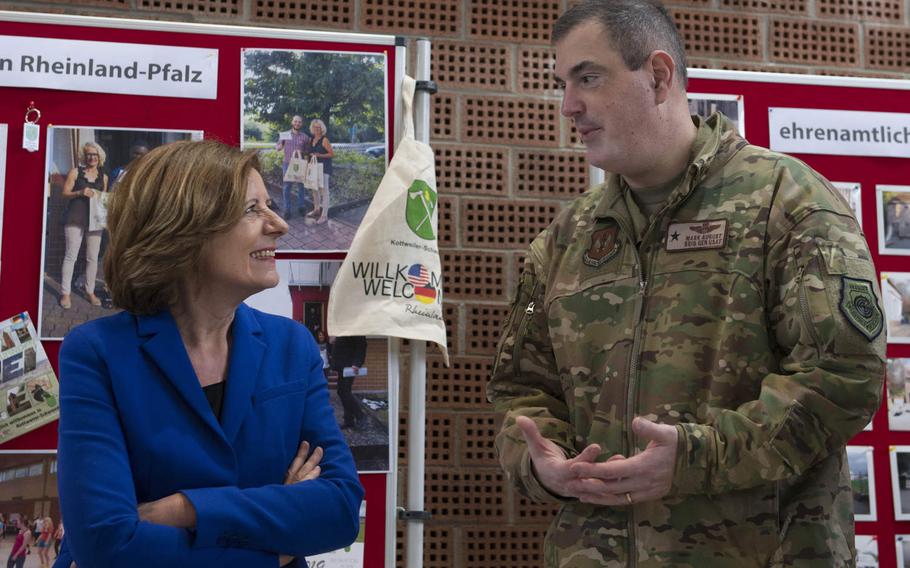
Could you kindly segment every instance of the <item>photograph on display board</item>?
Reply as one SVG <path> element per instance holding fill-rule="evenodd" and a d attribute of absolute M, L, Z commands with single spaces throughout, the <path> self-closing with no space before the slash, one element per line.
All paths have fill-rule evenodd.
<path fill-rule="evenodd" d="M 42 254 L 43 278 L 40 291 L 38 327 L 41 339 L 62 339 L 70 329 L 84 322 L 115 313 L 103 274 L 103 259 L 108 239 L 106 227 L 106 204 L 118 181 L 125 174 L 130 162 L 156 147 L 179 140 L 202 139 L 202 132 L 146 129 L 118 129 L 84 126 L 55 126 L 48 128 L 46 178 L 47 186 Z"/>
<path fill-rule="evenodd" d="M 897 562 L 897 568 L 910 568 L 910 535 L 896 535 L 895 540 L 896 544 Z"/>
<path fill-rule="evenodd" d="M 910 255 L 910 186 L 901 186 L 879 185 L 876 188 L 876 197 L 878 232 L 878 254 L 893 255 Z"/>
<path fill-rule="evenodd" d="M 0 558 L 8 560 L 7 566 L 27 568 L 38 568 L 51 565 L 58 554 L 65 530 L 62 519 L 57 490 L 57 457 L 55 451 L 0 451 Z"/>
<path fill-rule="evenodd" d="M 890 470 L 894 504 L 895 516 L 895 520 L 910 520 L 910 446 L 889 446 L 889 452 Z"/>
<path fill-rule="evenodd" d="M 28 314 L 23 312 L 9 319 L 0 322 L 0 364 L 2 368 L 0 375 L 0 395 L 3 403 L 0 407 L 0 444 L 58 419 L 59 415 L 59 385 L 54 371 L 47 357 Z"/>
<path fill-rule="evenodd" d="M 882 303 L 884 308 L 887 325 L 887 343 L 910 343 L 910 273 L 882 272 L 880 276 L 881 280 Z"/>
<path fill-rule="evenodd" d="M 855 535 L 856 559 L 856 568 L 879 568 L 879 554 L 877 537 L 873 535 Z"/>
<path fill-rule="evenodd" d="M 886 372 L 888 420 L 889 429 L 893 431 L 910 431 L 910 358 L 889 358 L 887 361 Z"/>
<path fill-rule="evenodd" d="M 876 512 L 875 487 L 873 459 L 873 448 L 869 446 L 847 446 L 847 452 L 850 474 L 850 478 L 853 495 L 853 503 L 854 517 L 856 521 L 873 521 L 877 520 Z"/>
<path fill-rule="evenodd" d="M 315 338 L 323 360 L 324 373 L 329 386 L 330 400 L 337 420 L 353 454 L 359 472 L 388 472 L 390 461 L 390 441 L 389 400 L 388 342 L 386 338 L 362 337 L 334 337 L 326 326 L 329 293 L 342 261 L 276 260 L 276 266 L 280 279 L 279 285 L 252 296 L 246 300 L 247 305 L 262 311 L 291 318 L 307 327 Z"/>
<path fill-rule="evenodd" d="M 365 499 L 361 503 L 359 515 L 360 525 L 359 531 L 355 540 L 351 545 L 341 549 L 321 554 L 313 555 L 307 557 L 307 566 L 314 568 L 362 568 L 364 561 L 366 516 L 366 507 L 367 503 Z"/>
<path fill-rule="evenodd" d="M 745 137 L 745 128 L 743 96 L 739 95 L 695 93 L 687 93 L 690 114 L 697 115 L 707 118 L 715 112 L 719 112 L 728 118 L 735 126 L 740 136 Z"/>
<path fill-rule="evenodd" d="M 843 197 L 853 212 L 861 229 L 862 227 L 862 215 L 861 192 L 861 184 L 857 182 L 832 182 L 832 184 Z"/>
<path fill-rule="evenodd" d="M 347 251 L 384 174 L 387 162 L 387 63 L 384 54 L 344 53 L 295 50 L 244 49 L 242 59 L 242 148 L 258 150 L 263 176 L 270 195 L 289 226 L 288 233 L 277 241 L 280 251 Z"/>

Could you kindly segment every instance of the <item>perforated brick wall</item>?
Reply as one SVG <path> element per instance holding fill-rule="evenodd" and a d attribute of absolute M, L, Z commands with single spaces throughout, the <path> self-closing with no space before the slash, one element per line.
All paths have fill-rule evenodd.
<path fill-rule="evenodd" d="M 354 0 L 312 0 L 305 2 L 294 2 L 286 0 L 252 0 L 253 19 L 257 21 L 274 23 L 285 22 L 295 22 L 322 28 L 346 29 L 352 26 L 354 22 Z"/>
<path fill-rule="evenodd" d="M 547 529 L 546 525 L 520 527 L 482 526 L 467 528 L 462 546 L 462 555 L 465 561 L 465 565 L 474 568 L 540 568 L 543 555 L 542 541 Z"/>
<path fill-rule="evenodd" d="M 456 42 L 441 41 L 433 43 L 433 55 L 431 59 L 431 74 L 442 88 L 471 88 L 504 91 L 511 89 L 511 48 L 502 44 L 484 44 L 472 42 Z"/>
<path fill-rule="evenodd" d="M 567 151 L 553 152 L 522 150 L 515 150 L 514 186 L 518 195 L 536 197 L 553 197 L 565 200 L 578 195 L 589 186 L 589 167 L 583 152 L 571 152 Z"/>
<path fill-rule="evenodd" d="M 431 98 L 431 142 L 436 154 L 441 259 L 444 267 L 444 314 L 452 366 L 447 369 L 433 347 L 427 353 L 426 507 L 435 517 L 425 524 L 424 565 L 428 568 L 537 568 L 541 565 L 543 536 L 558 506 L 535 504 L 511 491 L 498 467 L 493 442 L 501 420 L 486 401 L 486 388 L 501 327 L 519 278 L 527 245 L 573 197 L 585 190 L 590 182 L 583 146 L 571 120 L 560 116 L 560 95 L 552 75 L 555 53 L 549 39 L 552 23 L 572 0 L 149 0 L 0 0 L 0 9 L 26 10 L 324 30 L 398 34 L 407 38 L 410 48 L 418 35 L 433 39 L 432 76 L 441 90 Z M 693 68 L 910 78 L 910 0 L 668 0 Z M 404 343 L 400 381 L 399 462 L 399 503 L 406 502 L 408 443 L 408 346 Z M 404 567 L 405 526 L 397 524 L 397 565 Z"/>
<path fill-rule="evenodd" d="M 463 3 L 459 0 L 360 0 L 360 13 L 362 31 L 390 33 L 405 35 L 412 31 L 421 36 L 450 36 L 458 34 L 461 28 L 461 9 Z"/>
<path fill-rule="evenodd" d="M 549 100 L 508 97 L 466 96 L 461 99 L 461 135 L 463 140 L 472 142 L 555 147 L 559 145 L 559 129 L 558 125 L 559 109 L 558 102 Z"/>
<path fill-rule="evenodd" d="M 506 274 L 505 255 L 497 253 L 445 250 L 441 251 L 443 270 L 445 276 L 444 291 L 448 300 L 486 298 L 494 300 L 505 300 Z"/>
<path fill-rule="evenodd" d="M 144 10 L 182 12 L 197 14 L 214 17 L 228 17 L 237 16 L 240 11 L 241 4 L 240 0 L 137 0 L 137 7 Z"/>
<path fill-rule="evenodd" d="M 462 246 L 471 247 L 498 248 L 525 248 L 552 220 L 560 208 L 560 203 L 551 201 L 511 201 L 470 199 L 464 198 L 461 205 Z"/>
<path fill-rule="evenodd" d="M 867 27 L 866 32 L 865 49 L 867 66 L 875 69 L 898 70 L 905 71 L 910 68 L 910 31 L 906 28 L 880 27 Z"/>
<path fill-rule="evenodd" d="M 898 0 L 816 0 L 816 8 L 820 16 L 848 20 L 873 20 L 899 23 L 903 20 L 904 10 L 904 2 Z"/>
<path fill-rule="evenodd" d="M 501 147 L 487 147 L 464 145 L 435 144 L 434 148 L 435 152 L 437 175 L 437 189 L 441 194 L 466 193 L 499 196 L 505 196 L 508 191 L 508 172 L 509 168 L 508 149 Z"/>
<path fill-rule="evenodd" d="M 770 31 L 770 57 L 774 60 L 787 63 L 799 63 L 820 62 L 836 66 L 854 66 L 858 64 L 859 52 L 858 35 L 859 29 L 858 25 L 787 19 L 772 19 Z"/>
<path fill-rule="evenodd" d="M 536 43 L 545 44 L 549 43 L 551 27 L 561 12 L 561 3 L 550 0 L 499 0 L 495 2 L 470 2 L 469 34 L 473 37 L 512 41 L 522 44 Z"/>
<path fill-rule="evenodd" d="M 762 58 L 763 36 L 759 17 L 737 13 L 717 13 L 679 9 L 673 12 L 673 17 L 689 56 L 708 55 L 739 60 L 743 59 L 758 60 Z M 736 37 L 736 41 L 729 40 Z"/>

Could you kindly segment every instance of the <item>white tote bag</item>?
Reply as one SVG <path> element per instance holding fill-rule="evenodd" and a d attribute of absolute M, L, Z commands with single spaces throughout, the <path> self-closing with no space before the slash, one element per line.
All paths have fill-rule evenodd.
<path fill-rule="evenodd" d="M 442 308 L 442 274 L 437 245 L 438 218 L 434 153 L 429 146 L 415 140 L 412 111 L 415 81 L 405 76 L 402 86 L 403 135 L 331 288 L 328 313 L 328 332 L 334 336 L 363 335 L 388 336 L 430 341 L 438 345 L 448 366 L 445 325 Z"/>
<path fill-rule="evenodd" d="M 94 191 L 94 196 L 89 199 L 89 231 L 96 231 L 106 229 L 107 225 L 108 203 L 112 194 L 113 193 L 107 192 Z"/>

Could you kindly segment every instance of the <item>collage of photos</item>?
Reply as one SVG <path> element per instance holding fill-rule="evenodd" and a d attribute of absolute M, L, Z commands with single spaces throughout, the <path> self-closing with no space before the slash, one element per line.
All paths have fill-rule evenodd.
<path fill-rule="evenodd" d="M 59 554 L 65 531 L 57 490 L 57 457 L 54 451 L 25 451 L 17 452 L 1 451 L 0 456 L 0 558 L 7 559 L 7 566 L 18 568 L 40 568 L 52 565 Z"/>
<path fill-rule="evenodd" d="M 21 313 L 9 319 L 0 322 L 0 392 L 4 404 L 0 406 L 0 444 L 59 418 L 59 388 L 56 376 L 28 314 Z"/>
<path fill-rule="evenodd" d="M 247 304 L 262 311 L 290 318 L 305 325 L 315 338 L 323 360 L 323 368 L 330 392 L 330 399 L 337 420 L 352 451 L 359 472 L 384 472 L 389 470 L 391 459 L 390 437 L 396 430 L 390 427 L 390 409 L 398 404 L 396 399 L 390 400 L 388 339 L 359 336 L 334 337 L 326 325 L 329 294 L 341 265 L 341 261 L 276 260 L 280 281 L 277 287 L 263 291 L 246 299 Z"/>
<path fill-rule="evenodd" d="M 47 197 L 45 206 L 42 260 L 43 279 L 39 299 L 39 313 L 38 327 L 41 339 L 48 340 L 62 339 L 73 327 L 89 320 L 115 313 L 103 274 L 103 261 L 108 239 L 106 227 L 106 204 L 131 162 L 158 146 L 180 140 L 202 140 L 202 131 L 115 129 L 96 127 L 54 126 L 48 128 L 46 173 Z"/>
<path fill-rule="evenodd" d="M 289 232 L 278 241 L 279 251 L 341 252 L 348 249 L 386 169 L 388 152 L 387 83 L 387 63 L 384 55 L 293 50 L 245 49 L 242 56 L 242 148 L 258 150 L 263 177 L 271 197 L 289 226 Z"/>

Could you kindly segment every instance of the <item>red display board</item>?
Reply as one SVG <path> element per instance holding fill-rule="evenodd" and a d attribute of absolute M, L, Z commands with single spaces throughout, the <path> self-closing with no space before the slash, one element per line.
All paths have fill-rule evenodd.
<path fill-rule="evenodd" d="M 774 107 L 903 113 L 910 111 L 910 81 L 884 81 L 846 78 L 691 70 L 689 93 L 740 95 L 744 111 L 746 138 L 753 144 L 768 147 L 770 142 L 768 109 Z M 881 254 L 879 248 L 876 185 L 910 185 L 910 159 L 900 158 L 846 156 L 807 154 L 793 154 L 832 181 L 860 182 L 861 186 L 862 224 L 878 272 L 910 272 L 910 257 Z M 895 535 L 910 535 L 910 521 L 896 521 L 892 490 L 889 446 L 910 445 L 910 431 L 889 431 L 886 399 L 884 394 L 882 406 L 873 419 L 871 431 L 861 432 L 849 444 L 873 447 L 874 472 L 877 521 L 856 523 L 856 532 L 860 535 L 876 535 L 878 540 L 879 566 L 897 566 Z M 910 345 L 889 343 L 886 351 L 889 358 L 910 357 Z"/>
<path fill-rule="evenodd" d="M 387 109 L 386 132 L 391 133 L 397 92 L 396 63 L 396 41 L 395 37 L 221 26 L 128 20 L 0 13 L 0 35 L 218 49 L 218 88 L 215 100 L 111 94 L 0 86 L 0 122 L 9 125 L 0 264 L 0 320 L 27 310 L 34 321 L 38 316 L 45 193 L 45 162 L 48 125 L 88 125 L 100 127 L 204 131 L 205 137 L 239 146 L 241 131 L 241 53 L 244 48 L 307 50 L 385 54 L 387 67 Z M 385 566 L 387 531 L 387 504 L 395 500 L 388 496 L 387 474 L 360 475 L 366 491 L 367 510 L 364 567 L 375 568 Z M 4 444 L 0 450 L 57 449 L 57 426 L 55 422 Z M 31 102 L 41 111 L 41 136 L 39 152 L 29 152 L 21 148 L 25 112 Z M 44 341 L 44 347 L 56 371 L 60 341 Z M 340 258 L 343 254 L 302 254 L 278 255 L 282 258 Z M 390 432 L 398 432 L 394 423 Z"/>

